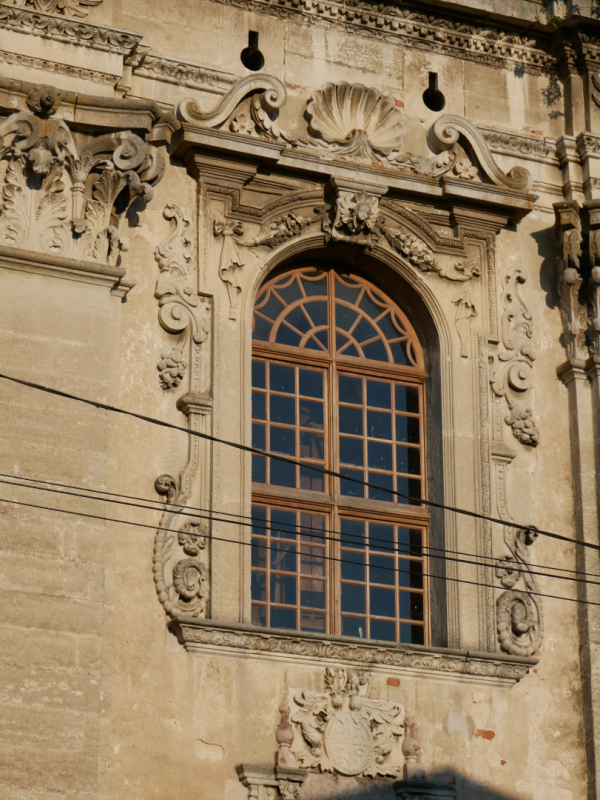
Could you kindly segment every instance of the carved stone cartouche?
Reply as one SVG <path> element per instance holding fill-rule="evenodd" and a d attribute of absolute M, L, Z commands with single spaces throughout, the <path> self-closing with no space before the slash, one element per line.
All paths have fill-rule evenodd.
<path fill-rule="evenodd" d="M 304 740 L 310 749 L 309 753 L 298 754 L 298 758 L 303 767 L 350 776 L 377 777 L 397 777 L 401 769 L 400 765 L 394 762 L 393 752 L 396 741 L 404 732 L 404 708 L 399 704 L 386 700 L 376 700 L 367 696 L 369 677 L 361 673 L 348 673 L 346 669 L 328 667 L 325 671 L 325 692 L 302 691 L 294 696 L 294 701 L 298 708 L 291 721 L 298 724 Z"/>

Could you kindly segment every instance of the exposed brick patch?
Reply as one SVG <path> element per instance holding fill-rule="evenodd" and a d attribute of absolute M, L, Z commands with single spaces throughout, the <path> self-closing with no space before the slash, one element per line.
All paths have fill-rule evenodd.
<path fill-rule="evenodd" d="M 477 730 L 476 735 L 476 737 L 479 737 L 490 740 L 494 738 L 495 736 L 495 732 L 488 730 Z"/>
<path fill-rule="evenodd" d="M 400 683 L 399 679 L 391 677 L 387 679 L 387 685 L 397 687 L 401 684 Z"/>

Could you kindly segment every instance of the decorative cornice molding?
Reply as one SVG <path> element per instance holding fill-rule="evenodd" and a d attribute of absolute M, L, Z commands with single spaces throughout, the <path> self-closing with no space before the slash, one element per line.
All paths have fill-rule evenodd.
<path fill-rule="evenodd" d="M 4 29 L 37 36 L 66 43 L 121 55 L 130 55 L 141 42 L 142 36 L 131 32 L 67 19 L 66 18 L 1 3 L 0 8 L 0 29 Z"/>
<path fill-rule="evenodd" d="M 2 0 L 3 4 L 31 8 L 37 12 L 57 13 L 65 16 L 84 17 L 88 14 L 90 9 L 101 4 L 104 0 Z"/>
<path fill-rule="evenodd" d="M 377 6 L 363 0 L 347 0 L 343 2 L 317 2 L 313 0 L 279 0 L 275 3 L 268 0 L 217 0 L 221 3 L 268 14 L 286 20 L 298 15 L 314 24 L 340 26 L 349 34 L 361 34 L 388 41 L 399 41 L 404 46 L 415 46 L 420 49 L 487 64 L 496 67 L 539 74 L 555 70 L 557 61 L 553 48 L 553 35 L 536 35 L 519 29 L 489 25 L 481 26 L 466 15 L 462 18 L 455 15 L 438 14 L 434 15 L 412 10 L 409 6 Z"/>
<path fill-rule="evenodd" d="M 542 161 L 547 163 L 558 164 L 556 156 L 556 145 L 554 140 L 543 139 L 518 132 L 498 130 L 479 125 L 477 126 L 491 151 L 498 154 L 513 156 L 523 156 L 530 160 Z"/>
<path fill-rule="evenodd" d="M 70 77 L 110 86 L 114 86 L 117 80 L 115 75 L 73 66 L 58 62 L 54 62 L 38 58 L 0 50 L 0 62 L 21 67 L 25 69 L 35 69 L 55 73 L 59 75 Z"/>
<path fill-rule="evenodd" d="M 240 624 L 227 624 L 178 616 L 168 623 L 188 652 L 203 652 L 207 648 L 216 648 L 228 652 L 234 651 L 249 652 L 275 657 L 290 657 L 296 662 L 303 660 L 332 661 L 336 663 L 411 670 L 457 678 L 468 676 L 475 680 L 490 680 L 501 683 L 514 683 L 522 679 L 531 667 L 538 663 L 537 659 L 488 653 L 406 645 L 362 642 L 353 638 L 268 629 L 262 629 Z"/>
<path fill-rule="evenodd" d="M 231 73 L 208 66 L 189 61 L 182 61 L 167 57 L 150 51 L 133 70 L 133 75 L 176 85 L 184 86 L 216 94 L 226 94 L 239 79 Z"/>

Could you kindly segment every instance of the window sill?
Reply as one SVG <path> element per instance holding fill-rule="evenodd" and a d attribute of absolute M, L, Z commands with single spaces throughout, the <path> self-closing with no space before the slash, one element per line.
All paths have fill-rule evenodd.
<path fill-rule="evenodd" d="M 178 617 L 168 623 L 188 653 L 220 653 L 241 657 L 251 654 L 264 658 L 285 661 L 315 663 L 342 663 L 380 671 L 397 670 L 404 674 L 420 676 L 428 675 L 449 680 L 466 680 L 511 686 L 522 679 L 531 667 L 538 663 L 539 659 L 501 654 L 414 645 L 405 645 L 376 641 L 362 641 L 349 637 L 262 628 L 241 624 L 227 624 L 209 620 Z"/>

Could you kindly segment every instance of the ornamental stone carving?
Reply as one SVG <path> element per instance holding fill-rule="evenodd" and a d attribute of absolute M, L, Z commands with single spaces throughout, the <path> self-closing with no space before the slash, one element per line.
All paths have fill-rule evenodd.
<path fill-rule="evenodd" d="M 404 708 L 399 703 L 368 698 L 369 678 L 365 673 L 349 673 L 344 668 L 329 668 L 325 670 L 325 692 L 301 691 L 293 697 L 298 708 L 291 720 L 298 725 L 303 738 L 310 749 L 308 753 L 298 754 L 298 758 L 303 767 L 350 776 L 379 777 L 396 777 L 401 769 L 395 749 L 398 738 L 404 734 Z"/>
<path fill-rule="evenodd" d="M 2 0 L 3 4 L 21 7 L 27 7 L 39 12 L 59 14 L 83 18 L 88 14 L 90 9 L 101 4 L 104 0 Z"/>
<path fill-rule="evenodd" d="M 587 294 L 589 306 L 588 315 L 588 334 L 590 342 L 590 349 L 595 356 L 600 356 L 600 202 L 596 200 L 586 201 L 584 205 L 588 215 L 589 227 L 588 251 L 591 270 Z"/>
<path fill-rule="evenodd" d="M 174 230 L 168 238 L 156 247 L 154 256 L 160 271 L 155 290 L 155 296 L 158 300 L 160 324 L 167 332 L 180 335 L 178 342 L 169 352 L 162 353 L 158 366 L 160 385 L 165 390 L 177 387 L 183 378 L 188 364 L 185 355 L 191 346 L 197 346 L 204 342 L 210 329 L 210 299 L 196 295 L 192 287 L 192 253 L 193 247 L 191 235 L 192 225 L 191 221 L 177 204 L 169 203 L 162 212 L 165 219 L 174 221 L 175 225 Z"/>
<path fill-rule="evenodd" d="M 519 293 L 519 286 L 526 282 L 521 270 L 517 269 L 504 276 L 504 290 L 502 296 L 504 311 L 501 324 L 501 333 L 504 350 L 493 357 L 491 384 L 494 394 L 499 398 L 505 397 L 509 412 L 505 419 L 506 424 L 510 426 L 514 437 L 523 444 L 535 447 L 539 442 L 539 432 L 533 419 L 530 404 L 530 392 L 533 382 L 533 363 L 535 358 L 531 344 L 533 329 L 531 315 Z"/>
<path fill-rule="evenodd" d="M 391 97 L 384 95 L 376 89 L 367 87 L 361 84 L 340 83 L 328 83 L 321 89 L 314 92 L 308 104 L 306 112 L 310 122 L 309 133 L 318 138 L 328 145 L 331 152 L 343 155 L 363 157 L 372 160 L 379 160 L 382 156 L 386 158 L 401 152 L 402 138 L 405 133 L 402 111 Z"/>
<path fill-rule="evenodd" d="M 30 104 L 41 112 L 39 116 L 26 112 L 18 112 L 0 122 L 0 160 L 7 164 L 0 183 L 0 245 L 115 265 L 121 251 L 128 248 L 129 240 L 121 235 L 122 221 L 134 198 L 140 196 L 147 202 L 152 198 L 154 185 L 161 179 L 165 165 L 161 152 L 130 131 L 108 134 L 94 139 L 79 152 L 65 120 L 47 118 L 61 100 L 48 87 L 40 87 L 39 95 L 30 96 Z"/>
<path fill-rule="evenodd" d="M 530 656 L 535 654 L 541 645 L 543 637 L 543 610 L 534 573 L 531 568 L 529 550 L 537 538 L 537 532 L 533 529 L 524 530 L 505 525 L 504 540 L 510 554 L 497 562 L 496 569 L 496 576 L 506 591 L 498 597 L 496 605 L 498 640 L 502 651 L 515 655 Z"/>
<path fill-rule="evenodd" d="M 322 222 L 323 230 L 327 237 L 333 241 L 342 241 L 370 248 L 376 244 L 380 237 L 379 218 L 379 198 L 386 193 L 387 188 L 334 178 L 331 178 L 328 187 L 333 196 L 333 202 L 330 208 L 332 212 L 331 217 L 324 216 Z"/>
<path fill-rule="evenodd" d="M 209 574 L 206 556 L 208 540 L 205 520 L 198 522 L 186 521 L 178 531 L 172 527 L 184 508 L 186 498 L 183 490 L 171 475 L 162 475 L 155 481 L 155 491 L 165 497 L 165 505 L 156 539 L 154 557 L 154 580 L 159 598 L 169 616 L 183 615 L 193 617 L 206 617 L 209 594 Z M 175 550 L 176 544 L 179 549 L 179 554 L 186 556 L 173 562 L 177 556 Z"/>
<path fill-rule="evenodd" d="M 587 308 L 580 301 L 580 294 L 583 281 L 580 271 L 581 246 L 582 242 L 581 223 L 578 204 L 574 201 L 554 204 L 556 219 L 556 233 L 561 250 L 557 288 L 559 297 L 559 306 L 563 323 L 563 343 L 568 359 L 583 359 L 587 357 L 586 348 Z"/>

